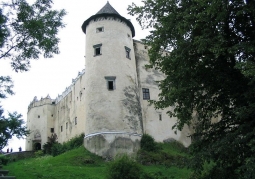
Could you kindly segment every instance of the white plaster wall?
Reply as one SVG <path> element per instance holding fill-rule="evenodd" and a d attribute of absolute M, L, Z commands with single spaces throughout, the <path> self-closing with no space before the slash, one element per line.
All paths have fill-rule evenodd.
<path fill-rule="evenodd" d="M 61 100 L 56 104 L 55 111 L 55 122 L 54 120 L 55 132 L 58 137 L 58 142 L 62 143 L 67 141 L 76 136 L 82 134 L 80 133 L 85 133 L 84 128 L 85 130 L 85 108 L 84 104 L 85 100 L 84 90 L 85 92 L 84 76 L 83 74 L 71 87 L 71 91 Z M 77 124 L 75 124 L 75 119 L 77 116 Z M 68 123 L 68 125 L 66 128 L 66 123 Z M 63 129 L 61 132 L 61 125 Z"/>
<path fill-rule="evenodd" d="M 132 105 L 137 106 L 139 102 L 137 99 L 137 84 L 136 67 L 131 30 L 125 23 L 117 19 L 114 20 L 111 16 L 106 19 L 102 18 L 90 22 L 86 29 L 86 74 L 85 78 L 86 88 L 85 94 L 86 98 L 85 104 L 86 108 L 86 135 L 98 132 L 117 131 L 142 133 L 141 128 L 138 111 L 133 110 Z M 111 91 L 107 90 L 107 82 L 104 76 L 116 76 L 115 90 Z M 102 49 L 102 55 L 94 56 L 94 50 L 93 45 L 97 44 L 102 44 L 101 51 Z M 126 46 L 131 49 L 130 55 L 131 59 L 126 58 L 125 47 Z M 96 33 L 96 28 L 100 27 L 104 27 L 104 32 Z"/>
<path fill-rule="evenodd" d="M 41 144 L 42 145 L 47 142 L 48 142 L 48 136 L 52 135 L 51 134 L 49 129 L 53 127 L 52 116 L 50 115 L 54 114 L 54 105 L 51 105 L 51 100 L 49 99 L 47 103 L 47 100 L 43 100 L 36 102 L 36 103 L 35 107 L 31 108 L 28 112 L 27 117 L 27 127 L 30 131 L 31 132 L 29 136 L 27 137 L 26 142 L 25 149 L 28 151 L 33 150 L 33 142 L 36 141 L 40 142 Z M 40 137 L 35 137 L 36 133 L 40 133 Z M 39 115 L 40 117 L 40 118 L 38 117 Z"/>
<path fill-rule="evenodd" d="M 85 98 L 84 92 L 85 88 L 84 74 L 79 76 L 76 80 L 70 87 L 70 92 L 65 96 L 56 104 L 51 103 L 57 101 L 46 98 L 39 101 L 33 101 L 30 105 L 28 112 L 27 119 L 27 126 L 30 131 L 31 129 L 31 134 L 27 137 L 26 142 L 26 150 L 33 150 L 33 140 L 41 140 L 41 146 L 48 141 L 48 137 L 52 136 L 51 128 L 54 128 L 54 133 L 57 134 L 57 141 L 61 143 L 65 142 L 78 135 L 85 133 L 84 128 L 85 130 L 85 104 L 84 106 Z M 34 136 L 38 130 L 42 138 L 34 138 Z M 75 124 L 75 119 L 77 116 L 77 124 Z M 63 126 L 63 130 L 61 133 L 61 126 Z M 68 127 L 66 129 L 66 123 L 68 123 Z M 40 118 L 37 116 L 40 115 Z"/>
<path fill-rule="evenodd" d="M 144 44 L 137 41 L 134 42 L 136 55 L 137 67 L 140 92 L 140 97 L 142 109 L 143 118 L 144 132 L 153 136 L 156 141 L 161 142 L 166 139 L 172 138 L 181 142 L 187 147 L 191 142 L 189 137 L 187 137 L 190 133 L 188 126 L 185 126 L 182 131 L 177 131 L 177 134 L 174 133 L 174 130 L 172 130 L 172 126 L 176 123 L 177 119 L 173 117 L 171 118 L 165 113 L 169 110 L 173 110 L 173 108 L 169 108 L 162 110 L 156 110 L 153 105 L 149 105 L 149 103 L 147 100 L 143 100 L 143 95 L 142 88 L 148 88 L 150 92 L 150 100 L 158 100 L 158 95 L 160 92 L 157 81 L 159 81 L 165 78 L 164 74 L 154 69 L 146 69 L 144 65 L 149 64 L 148 48 L 146 50 Z M 162 121 L 159 120 L 159 113 L 162 117 Z"/>

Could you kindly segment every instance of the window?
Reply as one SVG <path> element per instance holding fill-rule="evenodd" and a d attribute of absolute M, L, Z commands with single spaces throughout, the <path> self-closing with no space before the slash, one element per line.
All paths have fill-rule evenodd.
<path fill-rule="evenodd" d="M 100 27 L 96 29 L 96 33 L 99 33 L 104 31 L 104 27 Z"/>
<path fill-rule="evenodd" d="M 66 122 L 66 129 L 68 129 L 68 122 Z"/>
<path fill-rule="evenodd" d="M 40 118 L 40 115 L 38 115 L 38 118 Z"/>
<path fill-rule="evenodd" d="M 162 121 L 162 114 L 159 114 L 159 121 Z"/>
<path fill-rule="evenodd" d="M 145 88 L 141 89 L 143 90 L 143 99 L 145 100 L 149 100 L 150 98 L 150 96 L 149 89 Z"/>
<path fill-rule="evenodd" d="M 130 53 L 131 49 L 125 46 L 126 58 L 130 58 L 128 59 L 132 58 L 130 57 Z"/>
<path fill-rule="evenodd" d="M 106 76 L 105 78 L 107 82 L 107 88 L 108 90 L 112 91 L 117 88 L 115 86 L 115 81 L 116 77 L 114 76 Z"/>
<path fill-rule="evenodd" d="M 51 130 L 51 133 L 54 133 L 54 128 L 49 129 Z"/>
<path fill-rule="evenodd" d="M 75 122 L 74 120 L 76 126 L 77 124 L 77 117 L 75 117 Z"/>
<path fill-rule="evenodd" d="M 63 126 L 61 126 L 61 133 L 63 130 Z"/>
<path fill-rule="evenodd" d="M 53 114 L 50 116 L 53 117 Z"/>
<path fill-rule="evenodd" d="M 103 54 L 101 52 L 101 48 L 102 44 L 98 44 L 93 46 L 94 50 L 94 56 L 97 56 Z"/>

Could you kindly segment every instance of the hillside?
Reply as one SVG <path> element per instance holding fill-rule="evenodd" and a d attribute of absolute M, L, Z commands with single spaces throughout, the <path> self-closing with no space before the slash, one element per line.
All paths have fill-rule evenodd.
<path fill-rule="evenodd" d="M 110 162 L 106 162 L 101 158 L 89 152 L 82 146 L 78 148 L 71 150 L 60 155 L 55 157 L 49 156 L 45 156 L 36 158 L 32 158 L 9 163 L 6 167 L 5 165 L 4 168 L 10 171 L 9 175 L 13 175 L 17 177 L 17 179 L 37 179 L 39 178 L 48 179 L 46 178 L 55 179 L 63 178 L 68 179 L 78 179 L 82 178 L 91 179 L 105 179 L 107 172 L 107 167 Z M 186 169 L 185 166 L 180 163 L 176 162 L 176 160 L 183 160 L 187 154 L 183 151 L 170 144 L 160 144 L 162 149 L 158 152 L 153 154 L 153 153 L 148 154 L 142 153 L 142 157 L 146 158 L 146 162 L 142 167 L 144 172 L 148 174 L 154 178 L 161 179 L 174 179 L 172 178 L 181 179 L 188 179 L 192 171 Z"/>

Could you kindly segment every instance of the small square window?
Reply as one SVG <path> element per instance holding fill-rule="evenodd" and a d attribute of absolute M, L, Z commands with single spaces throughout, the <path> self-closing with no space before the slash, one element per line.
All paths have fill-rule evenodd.
<path fill-rule="evenodd" d="M 107 80 L 107 89 L 111 91 L 113 91 L 115 88 L 115 81 L 116 77 L 112 76 L 109 76 L 104 78 Z"/>
<path fill-rule="evenodd" d="M 40 118 L 40 115 L 38 115 L 38 118 Z"/>
<path fill-rule="evenodd" d="M 104 27 L 100 27 L 96 29 L 96 31 L 97 33 L 104 32 Z"/>
<path fill-rule="evenodd" d="M 143 93 L 143 99 L 146 100 L 150 100 L 150 96 L 149 89 L 145 88 L 142 89 Z"/>
<path fill-rule="evenodd" d="M 54 128 L 51 128 L 51 133 L 54 133 Z"/>
<path fill-rule="evenodd" d="M 98 44 L 93 46 L 94 48 L 94 56 L 97 56 L 103 54 L 101 52 L 101 48 L 102 44 Z"/>
<path fill-rule="evenodd" d="M 63 126 L 61 126 L 61 133 L 63 130 Z"/>

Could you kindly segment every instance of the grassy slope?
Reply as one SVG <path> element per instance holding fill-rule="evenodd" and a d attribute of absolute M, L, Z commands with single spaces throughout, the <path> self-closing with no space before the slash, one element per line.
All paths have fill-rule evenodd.
<path fill-rule="evenodd" d="M 55 179 L 63 178 L 68 179 L 78 179 L 82 178 L 91 179 L 104 179 L 106 174 L 107 161 L 106 163 L 99 157 L 90 153 L 82 146 L 76 149 L 67 152 L 56 157 L 48 156 L 37 158 L 28 159 L 22 160 L 16 162 L 10 163 L 3 168 L 10 171 L 9 175 L 13 175 L 17 177 L 17 179 L 37 179 L 39 178 L 48 179 L 46 178 Z M 166 178 L 185 179 L 189 178 L 191 171 L 185 168 L 179 168 L 174 166 L 168 167 L 160 165 L 152 165 L 148 166 L 143 166 L 144 171 L 147 173 L 155 173 L 159 174 L 162 178 Z M 162 144 L 162 150 L 172 155 L 186 155 L 185 152 L 181 151 L 177 148 L 168 144 Z"/>

